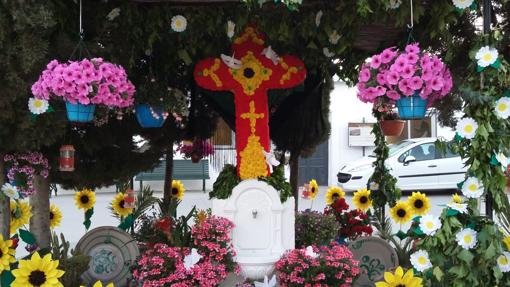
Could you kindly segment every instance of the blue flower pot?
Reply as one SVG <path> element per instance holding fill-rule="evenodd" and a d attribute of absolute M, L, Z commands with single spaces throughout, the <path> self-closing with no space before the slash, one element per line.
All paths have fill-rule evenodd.
<path fill-rule="evenodd" d="M 84 105 L 79 103 L 73 104 L 69 102 L 66 101 L 66 107 L 68 120 L 72 122 L 82 122 L 80 123 L 90 122 L 93 120 L 94 116 L 95 109 L 95 105 Z"/>
<path fill-rule="evenodd" d="M 396 102 L 400 119 L 405 120 L 421 119 L 425 117 L 426 112 L 428 103 L 428 99 L 424 100 L 416 93 L 415 95 L 408 97 L 403 96 L 398 100 Z"/>
<path fill-rule="evenodd" d="M 163 117 L 163 109 L 160 107 L 152 107 L 152 111 L 154 111 L 158 115 L 158 119 L 154 117 L 151 111 L 151 106 L 144 104 L 138 104 L 135 108 L 136 117 L 141 127 L 146 128 L 158 128 L 162 127 L 165 121 Z"/>

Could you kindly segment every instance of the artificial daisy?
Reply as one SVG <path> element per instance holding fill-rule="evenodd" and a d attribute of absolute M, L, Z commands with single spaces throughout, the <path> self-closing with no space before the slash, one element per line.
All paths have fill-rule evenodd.
<path fill-rule="evenodd" d="M 310 199 L 314 200 L 316 197 L 318 193 L 319 189 L 319 187 L 315 179 L 312 179 L 309 183 L 309 199 Z"/>
<path fill-rule="evenodd" d="M 365 211 L 370 208 L 372 204 L 372 200 L 370 198 L 371 191 L 365 188 L 356 191 L 353 196 L 353 203 L 357 209 L 359 209 L 363 211 Z"/>
<path fill-rule="evenodd" d="M 336 30 L 332 30 L 334 31 L 330 34 L 329 35 L 329 41 L 331 44 L 336 45 L 341 37 Z"/>
<path fill-rule="evenodd" d="M 497 259 L 497 263 L 500 270 L 505 273 L 510 271 L 510 252 L 508 252 L 504 251 L 502 255 L 500 255 Z"/>
<path fill-rule="evenodd" d="M 332 52 L 328 49 L 330 48 L 324 47 L 323 49 L 323 53 L 326 57 L 331 58 L 335 56 L 335 53 Z"/>
<path fill-rule="evenodd" d="M 493 64 L 497 61 L 498 57 L 498 53 L 497 49 L 489 47 L 490 46 L 484 46 L 479 49 L 475 56 L 476 57 L 478 66 L 482 67 L 486 67 Z"/>
<path fill-rule="evenodd" d="M 429 255 L 427 251 L 423 250 L 420 250 L 415 252 L 410 256 L 410 260 L 413 266 L 417 271 L 422 272 L 432 267 L 432 264 L 429 258 Z"/>
<path fill-rule="evenodd" d="M 405 274 L 403 268 L 399 266 L 395 271 L 395 273 L 387 272 L 384 273 L 384 280 L 386 281 L 380 282 L 376 282 L 375 285 L 377 287 L 404 287 L 402 286 L 409 287 L 422 287 L 422 279 L 418 277 L 414 277 L 413 269 L 409 269 Z"/>
<path fill-rule="evenodd" d="M 390 0 L 389 2 L 389 6 L 391 9 L 395 9 L 399 8 L 402 3 L 402 0 Z"/>
<path fill-rule="evenodd" d="M 510 236 L 506 236 L 503 240 L 503 242 L 505 245 L 507 250 L 510 251 Z"/>
<path fill-rule="evenodd" d="M 510 98 L 508 97 L 503 97 L 497 100 L 495 106 L 494 111 L 497 116 L 502 119 L 507 119 L 510 115 Z"/>
<path fill-rule="evenodd" d="M 11 284 L 12 287 L 38 287 L 42 286 L 47 287 L 63 287 L 63 284 L 59 282 L 59 278 L 64 274 L 64 271 L 57 269 L 60 261 L 51 259 L 51 254 L 46 254 L 42 259 L 37 251 L 35 252 L 29 260 L 20 260 L 19 263 L 18 269 L 11 271 L 15 278 L 15 279 Z"/>
<path fill-rule="evenodd" d="M 478 198 L 482 195 L 484 191 L 484 187 L 482 185 L 476 177 L 468 177 L 464 183 L 462 187 L 462 192 L 465 197 L 470 198 Z"/>
<path fill-rule="evenodd" d="M 37 115 L 44 113 L 48 110 L 49 106 L 49 105 L 48 101 L 43 99 L 38 99 L 33 97 L 31 98 L 30 98 L 28 103 L 28 107 L 31 113 Z"/>
<path fill-rule="evenodd" d="M 456 234 L 456 240 L 459 245 L 463 248 L 469 250 L 467 249 L 471 249 L 475 247 L 477 243 L 477 232 L 474 230 L 470 228 L 465 228 Z"/>
<path fill-rule="evenodd" d="M 464 9 L 470 7 L 472 4 L 474 0 L 453 0 L 453 4 L 458 8 L 460 9 Z"/>
<path fill-rule="evenodd" d="M 10 200 L 10 210 L 11 214 L 10 225 L 10 233 L 13 234 L 17 232 L 17 230 L 26 224 L 28 224 L 32 215 L 31 206 L 26 202 L 20 201 L 16 201 Z"/>
<path fill-rule="evenodd" d="M 235 32 L 235 28 L 236 24 L 232 21 L 229 20 L 227 23 L 227 35 L 230 39 L 231 38 L 234 36 Z"/>
<path fill-rule="evenodd" d="M 457 123 L 456 128 L 456 132 L 463 137 L 467 139 L 471 139 L 475 136 L 478 126 L 478 125 L 474 119 L 467 117 L 468 118 L 464 118 Z"/>
<path fill-rule="evenodd" d="M 10 198 L 15 200 L 19 199 L 19 192 L 16 186 L 14 186 L 9 183 L 5 183 L 2 187 L 1 190 L 4 195 Z"/>
<path fill-rule="evenodd" d="M 316 27 L 319 27 L 320 25 L 323 14 L 323 12 L 324 11 L 320 10 L 316 13 L 315 22 Z"/>
<path fill-rule="evenodd" d="M 510 164 L 510 157 L 507 157 L 504 153 L 500 152 L 498 153 L 496 153 L 496 157 L 497 161 L 501 164 L 502 171 L 505 172 L 507 168 Z"/>
<path fill-rule="evenodd" d="M 79 209 L 83 209 L 85 211 L 89 209 L 93 208 L 96 200 L 94 191 L 90 189 L 83 189 L 80 191 L 76 192 L 75 197 L 75 204 Z"/>
<path fill-rule="evenodd" d="M 374 190 L 374 191 L 379 189 L 379 184 L 374 182 L 370 182 L 369 187 L 370 190 Z"/>
<path fill-rule="evenodd" d="M 101 281 L 97 281 L 92 287 L 103 287 L 103 285 Z M 109 285 L 105 285 L 105 287 L 114 287 L 114 284 L 112 283 L 107 284 Z M 83 285 L 79 287 L 84 287 Z"/>
<path fill-rule="evenodd" d="M 402 201 L 398 201 L 395 206 L 393 206 L 390 210 L 391 217 L 392 217 L 394 221 L 398 223 L 403 224 L 411 220 L 412 216 L 412 210 L 408 203 Z"/>
<path fill-rule="evenodd" d="M 62 214 L 61 210 L 56 206 L 57 205 L 51 204 L 50 209 L 50 216 L 49 214 L 50 220 L 50 228 L 52 229 L 58 226 L 60 226 L 62 219 Z"/>
<path fill-rule="evenodd" d="M 13 244 L 13 240 L 3 240 L 3 237 L 0 233 L 0 273 L 1 273 L 5 270 L 10 270 L 10 264 L 16 262 L 15 255 L 15 249 L 12 248 Z"/>
<path fill-rule="evenodd" d="M 408 198 L 408 203 L 414 215 L 423 215 L 427 213 L 430 209 L 431 208 L 430 201 L 426 196 L 425 194 L 418 192 L 413 192 L 411 196 L 409 197 Z"/>
<path fill-rule="evenodd" d="M 331 187 L 327 190 L 326 197 L 326 201 L 327 205 L 331 205 L 332 204 L 337 200 L 341 198 L 344 198 L 345 194 L 345 193 L 340 187 L 334 186 L 335 187 Z"/>
<path fill-rule="evenodd" d="M 452 198 L 451 202 L 456 203 L 460 203 L 458 204 L 462 203 L 462 197 L 456 193 L 453 196 L 452 194 Z"/>
<path fill-rule="evenodd" d="M 419 226 L 423 233 L 427 235 L 433 236 L 436 232 L 438 230 L 442 227 L 442 224 L 439 217 L 432 215 L 428 214 L 430 215 L 424 215 L 424 216 L 420 218 L 420 222 Z"/>
<path fill-rule="evenodd" d="M 172 197 L 176 199 L 182 200 L 185 190 L 184 186 L 181 181 L 177 180 L 173 180 L 172 183 L 172 187 L 171 191 L 172 193 Z"/>
<path fill-rule="evenodd" d="M 120 192 L 115 195 L 115 196 L 111 203 L 111 206 L 113 210 L 118 216 L 125 217 L 132 213 L 133 212 L 133 208 L 126 208 L 125 205 L 125 199 L 127 195 L 127 194 Z"/>
<path fill-rule="evenodd" d="M 459 203 L 451 202 L 453 203 L 448 203 L 447 206 L 448 207 L 461 213 L 466 214 L 468 213 L 468 208 L 467 210 L 468 205 L 463 203 Z"/>
<path fill-rule="evenodd" d="M 176 15 L 171 18 L 171 27 L 173 31 L 178 32 L 182 32 L 186 30 L 187 26 L 187 20 L 184 16 L 180 15 Z"/>

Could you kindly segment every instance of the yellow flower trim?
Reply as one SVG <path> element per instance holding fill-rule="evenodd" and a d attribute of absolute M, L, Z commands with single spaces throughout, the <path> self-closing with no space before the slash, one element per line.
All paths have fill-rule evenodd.
<path fill-rule="evenodd" d="M 251 51 L 248 51 L 246 55 L 241 59 L 242 65 L 240 69 L 229 69 L 230 73 L 237 82 L 240 83 L 243 88 L 244 93 L 248 95 L 253 95 L 263 82 L 269 80 L 272 74 L 272 70 L 266 67 L 255 57 Z"/>
<path fill-rule="evenodd" d="M 64 287 L 62 283 L 59 282 L 59 278 L 63 276 L 64 271 L 57 269 L 60 261 L 51 259 L 51 254 L 47 254 L 42 259 L 36 251 L 29 260 L 20 260 L 19 263 L 18 269 L 11 271 L 15 278 L 14 282 L 12 282 L 11 287 L 38 287 L 42 286 L 47 287 Z"/>
<path fill-rule="evenodd" d="M 10 210 L 11 214 L 10 225 L 10 234 L 13 234 L 17 232 L 17 230 L 26 224 L 28 224 L 31 217 L 32 217 L 31 206 L 26 202 L 20 201 L 16 202 L 11 200 L 10 203 Z"/>
<path fill-rule="evenodd" d="M 13 241 L 11 240 L 3 240 L 3 237 L 0 233 L 0 273 L 1 273 L 5 270 L 10 270 L 10 264 L 16 262 L 15 253 L 15 249 L 11 248 L 13 245 Z"/>
<path fill-rule="evenodd" d="M 294 66 L 289 68 L 288 64 L 284 62 L 283 58 L 280 58 L 280 64 L 283 69 L 286 70 L 286 73 L 282 75 L 281 79 L 280 80 L 280 84 L 282 84 L 282 85 L 287 81 L 291 79 L 292 74 L 296 74 L 298 71 L 298 67 L 296 67 Z"/>
<path fill-rule="evenodd" d="M 332 204 L 337 200 L 341 198 L 344 198 L 345 194 L 345 193 L 342 189 L 342 188 L 335 186 L 328 188 L 326 195 L 326 201 L 327 205 L 331 205 Z"/>
<path fill-rule="evenodd" d="M 262 113 L 258 113 L 260 114 L 255 113 L 255 104 L 253 100 L 249 102 L 249 111 L 250 112 L 241 114 L 241 118 L 244 119 L 249 119 L 250 122 L 251 134 L 255 134 L 256 130 L 256 120 L 259 119 L 263 119 L 265 115 Z"/>
<path fill-rule="evenodd" d="M 257 178 L 261 176 L 267 176 L 267 166 L 263 152 L 263 148 L 260 142 L 260 137 L 256 136 L 253 134 L 248 137 L 248 142 L 245 148 L 240 152 L 240 156 L 239 175 L 242 180 L 248 179 Z"/>
<path fill-rule="evenodd" d="M 62 214 L 61 210 L 56 206 L 57 205 L 51 204 L 50 209 L 50 228 L 52 229 L 58 226 L 60 226 L 62 219 Z"/>
<path fill-rule="evenodd" d="M 124 193 L 120 192 L 116 194 L 116 195 L 112 201 L 111 204 L 113 210 L 118 216 L 125 217 L 129 215 L 133 212 L 133 208 L 128 208 L 124 207 L 125 203 L 125 199 L 127 195 Z"/>
<path fill-rule="evenodd" d="M 252 27 L 247 27 L 242 35 L 234 40 L 234 44 L 236 44 L 238 45 L 248 41 L 249 40 L 250 40 L 254 43 L 261 46 L 264 45 L 264 40 L 260 38 L 259 37 L 256 32 L 256 30 Z"/>
<path fill-rule="evenodd" d="M 215 59 L 214 60 L 214 64 L 208 69 L 209 68 L 205 68 L 202 72 L 203 76 L 206 77 L 211 77 L 211 78 L 219 89 L 221 86 L 222 88 L 223 84 L 218 76 L 215 72 L 218 70 L 219 70 L 221 64 L 221 60 L 217 58 Z"/>

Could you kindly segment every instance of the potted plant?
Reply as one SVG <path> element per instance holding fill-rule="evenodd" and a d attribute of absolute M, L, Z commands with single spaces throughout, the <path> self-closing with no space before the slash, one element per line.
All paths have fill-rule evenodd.
<path fill-rule="evenodd" d="M 78 61 L 69 61 L 65 63 L 60 63 L 56 60 L 52 60 L 47 66 L 40 76 L 38 80 L 33 84 L 31 89 L 34 96 L 39 99 L 49 100 L 50 97 L 61 98 L 66 102 L 67 115 L 69 120 L 73 122 L 88 122 L 92 121 L 96 105 L 101 105 L 110 108 L 126 108 L 132 105 L 134 101 L 133 96 L 135 92 L 135 87 L 128 79 L 125 71 L 123 67 L 105 61 L 101 58 L 95 58 L 91 59 L 85 59 Z"/>
<path fill-rule="evenodd" d="M 182 154 L 184 158 L 191 159 L 193 163 L 198 163 L 201 159 L 210 155 L 214 154 L 214 148 L 212 144 L 208 140 L 204 140 L 196 138 L 192 141 L 184 141 L 179 145 L 177 150 Z"/>
<path fill-rule="evenodd" d="M 396 104 L 401 119 L 417 119 L 425 117 L 426 109 L 436 100 L 445 97 L 450 91 L 452 87 L 452 78 L 449 70 L 437 56 L 426 53 L 420 50 L 418 43 L 407 45 L 404 51 L 399 51 L 394 48 L 387 48 L 382 53 L 372 56 L 369 62 L 362 65 L 358 79 L 358 97 L 361 101 L 366 102 L 375 103 L 378 99 L 382 97 Z"/>
<path fill-rule="evenodd" d="M 380 126 L 382 131 L 385 136 L 400 136 L 403 130 L 405 125 L 405 121 L 399 119 L 399 117 L 397 113 L 393 111 L 384 114 L 381 121 L 380 122 Z"/>

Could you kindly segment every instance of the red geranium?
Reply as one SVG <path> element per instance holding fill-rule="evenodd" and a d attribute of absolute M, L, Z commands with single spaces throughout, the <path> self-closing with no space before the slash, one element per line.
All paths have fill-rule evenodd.
<path fill-rule="evenodd" d="M 372 235 L 373 230 L 370 224 L 369 218 L 367 214 L 359 209 L 349 210 L 349 206 L 346 202 L 344 198 L 338 199 L 332 204 L 325 209 L 324 214 L 331 214 L 335 216 L 340 225 L 339 234 L 340 237 L 347 238 L 353 240 L 361 236 Z"/>

